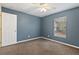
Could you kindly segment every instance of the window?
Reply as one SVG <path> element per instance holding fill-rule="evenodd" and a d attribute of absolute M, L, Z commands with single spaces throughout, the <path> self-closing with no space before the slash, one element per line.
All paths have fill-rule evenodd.
<path fill-rule="evenodd" d="M 64 17 L 55 18 L 54 21 L 54 36 L 66 38 L 66 23 L 67 17 L 64 16 Z"/>

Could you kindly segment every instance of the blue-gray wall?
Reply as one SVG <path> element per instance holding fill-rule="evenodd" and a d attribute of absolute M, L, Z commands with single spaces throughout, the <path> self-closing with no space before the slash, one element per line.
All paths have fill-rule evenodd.
<path fill-rule="evenodd" d="M 48 37 L 49 34 L 49 38 L 60 41 L 71 44 L 78 46 L 79 46 L 79 8 L 76 8 L 68 10 L 54 14 L 41 18 L 36 17 L 31 15 L 26 14 L 22 12 L 17 11 L 2 7 L 2 11 L 5 12 L 15 14 L 17 15 L 17 23 L 18 21 L 17 26 L 17 41 L 24 40 L 24 39 L 28 39 L 28 37 L 26 36 L 30 35 L 31 37 L 29 38 L 37 37 L 41 36 Z M 54 31 L 53 33 L 54 29 L 54 19 L 60 17 L 64 17 L 62 16 L 67 16 L 67 38 L 63 38 L 57 37 L 54 36 Z"/>
<path fill-rule="evenodd" d="M 60 41 L 71 44 L 78 46 L 79 46 L 79 8 L 73 8 L 75 9 L 68 10 L 54 14 L 47 16 L 42 18 L 42 36 L 47 37 L 48 37 L 49 34 L 51 36 L 49 38 Z M 54 19 L 59 17 L 63 17 L 61 16 L 67 16 L 67 38 L 66 39 L 58 37 L 55 37 L 54 34 Z"/>
<path fill-rule="evenodd" d="M 2 11 L 5 12 L 13 14 L 16 14 L 17 16 L 17 41 L 24 40 L 24 39 L 28 39 L 28 37 L 26 36 L 30 35 L 31 37 L 29 38 L 38 37 L 40 36 L 40 18 L 30 15 L 26 14 L 22 12 L 17 11 L 6 8 L 2 7 Z"/>

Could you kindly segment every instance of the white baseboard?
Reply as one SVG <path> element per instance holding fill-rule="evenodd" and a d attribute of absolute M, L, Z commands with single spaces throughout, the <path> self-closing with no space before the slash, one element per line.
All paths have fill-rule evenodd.
<path fill-rule="evenodd" d="M 62 42 L 52 39 L 44 37 L 37 37 L 35 38 L 28 39 L 26 40 L 18 41 L 17 43 L 27 42 L 28 41 L 35 40 L 41 38 L 48 40 L 59 43 L 60 44 L 62 44 L 68 46 L 79 49 L 79 47 L 77 46 L 66 43 Z"/>
<path fill-rule="evenodd" d="M 44 37 L 40 37 L 47 40 L 49 40 L 55 42 L 68 46 L 79 49 L 79 47 L 77 46 L 66 43 L 55 40 L 48 38 Z"/>
<path fill-rule="evenodd" d="M 60 44 L 62 44 L 68 46 L 79 49 L 79 47 L 77 46 L 66 43 L 55 40 L 49 38 L 43 37 L 37 37 L 35 38 L 28 39 L 20 41 L 19 41 L 14 44 L 16 44 L 29 41 L 34 40 L 41 38 L 48 40 L 59 43 Z M 12 45 L 13 45 L 13 44 L 12 43 Z M 3 47 L 4 47 L 4 46 L 3 45 Z"/>
<path fill-rule="evenodd" d="M 15 43 L 10 45 L 2 46 L 0 47 L 5 47 L 9 46 L 20 43 L 29 41 L 34 40 L 41 38 L 42 37 L 35 37 L 37 38 L 32 38 L 20 41 L 18 41 Z"/>
<path fill-rule="evenodd" d="M 19 41 L 15 44 L 25 42 L 38 39 L 43 37 L 35 37 L 37 38 L 32 38 L 20 41 Z"/>

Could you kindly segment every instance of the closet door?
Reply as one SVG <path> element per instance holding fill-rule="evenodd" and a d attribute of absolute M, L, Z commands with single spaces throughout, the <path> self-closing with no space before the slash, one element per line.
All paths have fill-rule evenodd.
<path fill-rule="evenodd" d="M 15 44 L 17 40 L 17 16 L 12 14 L 6 13 L 2 13 L 2 46 L 7 46 L 8 45 Z"/>
<path fill-rule="evenodd" d="M 0 48 L 2 45 L 2 16 L 0 12 Z"/>

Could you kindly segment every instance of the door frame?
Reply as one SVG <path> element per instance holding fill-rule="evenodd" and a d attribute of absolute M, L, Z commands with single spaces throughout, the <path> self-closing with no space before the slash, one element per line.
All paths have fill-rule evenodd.
<path fill-rule="evenodd" d="M 11 14 L 11 13 L 2 12 L 2 14 L 5 13 L 7 14 L 15 15 L 16 16 L 16 39 L 15 40 L 16 40 L 16 42 L 12 44 L 16 44 L 17 43 L 17 15 L 14 14 Z M 2 46 L 8 46 L 4 44 L 2 41 Z M 2 19 L 3 19 L 3 15 L 2 15 Z M 2 28 L 2 32 L 3 32 L 3 28 Z M 2 27 L 3 27 L 3 24 L 2 24 Z M 4 22 L 2 21 L 2 23 Z M 12 45 L 11 43 L 10 45 Z M 3 41 L 3 38 L 2 38 Z M 3 33 L 2 34 L 3 35 Z M 4 37 L 2 36 L 2 37 Z"/>

